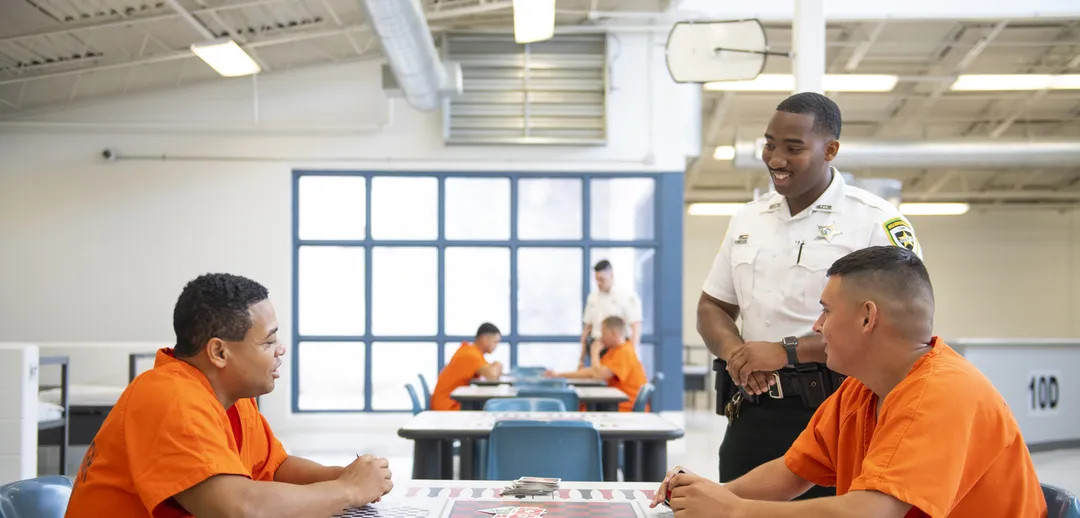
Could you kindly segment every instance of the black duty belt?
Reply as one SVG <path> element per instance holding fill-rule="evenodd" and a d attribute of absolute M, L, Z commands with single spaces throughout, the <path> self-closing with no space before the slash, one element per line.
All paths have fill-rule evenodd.
<path fill-rule="evenodd" d="M 756 396 L 750 395 L 734 383 L 726 369 L 726 362 L 716 359 L 712 368 L 718 373 L 716 377 L 717 403 L 717 414 L 725 414 L 724 406 L 738 395 L 740 400 L 753 404 L 764 398 L 779 399 L 799 398 L 807 408 L 817 408 L 824 400 L 838 389 L 845 377 L 829 369 L 823 364 L 814 363 L 797 365 L 793 368 L 784 368 L 772 374 L 776 383 L 767 393 Z"/>

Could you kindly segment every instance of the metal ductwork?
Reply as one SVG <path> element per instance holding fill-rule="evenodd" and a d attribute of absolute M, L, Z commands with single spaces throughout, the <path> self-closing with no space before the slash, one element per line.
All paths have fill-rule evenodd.
<path fill-rule="evenodd" d="M 861 168 L 925 169 L 930 168 L 968 169 L 1080 168 L 1080 139 L 1034 141 L 1001 139 L 926 141 L 852 140 L 842 139 L 839 153 L 832 165 L 847 170 Z M 761 169 L 761 151 L 765 139 L 736 141 L 733 167 L 740 169 Z"/>
<path fill-rule="evenodd" d="M 418 110 L 429 111 L 438 109 L 445 95 L 461 93 L 462 87 L 460 65 L 442 62 L 436 49 L 420 0 L 359 0 L 368 23 L 378 37 L 394 76 L 394 84 L 399 87 L 410 105 Z"/>

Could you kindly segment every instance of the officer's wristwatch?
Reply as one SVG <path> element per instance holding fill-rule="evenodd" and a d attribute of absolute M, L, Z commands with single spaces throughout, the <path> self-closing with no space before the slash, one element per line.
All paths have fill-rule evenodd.
<path fill-rule="evenodd" d="M 793 366 L 798 364 L 798 358 L 796 349 L 798 345 L 798 339 L 794 336 L 783 337 L 782 342 L 781 342 L 787 354 L 787 364 Z"/>

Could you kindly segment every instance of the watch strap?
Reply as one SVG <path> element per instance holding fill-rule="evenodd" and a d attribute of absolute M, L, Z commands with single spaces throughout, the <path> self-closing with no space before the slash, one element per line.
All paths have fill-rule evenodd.
<path fill-rule="evenodd" d="M 797 350 L 798 341 L 797 337 L 790 336 L 784 338 L 782 342 L 787 354 L 787 360 L 788 364 L 793 366 L 798 364 L 798 359 Z"/>

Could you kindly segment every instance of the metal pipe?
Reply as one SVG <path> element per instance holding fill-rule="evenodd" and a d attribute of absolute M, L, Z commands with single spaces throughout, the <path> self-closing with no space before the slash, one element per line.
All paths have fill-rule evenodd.
<path fill-rule="evenodd" d="M 174 10 L 178 14 L 206 40 L 213 40 L 217 37 L 205 26 L 181 5 L 179 4 L 178 0 L 164 0 L 166 4 Z"/>
<path fill-rule="evenodd" d="M 1074 168 L 1080 167 L 1080 139 L 1031 141 L 1026 140 L 970 139 L 965 140 L 916 141 L 856 140 L 841 140 L 839 155 L 833 163 L 837 168 L 850 169 L 862 168 L 885 169 L 893 168 L 916 169 L 946 168 L 953 169 L 991 169 Z M 763 139 L 736 141 L 733 165 L 738 169 L 760 169 Z"/>

